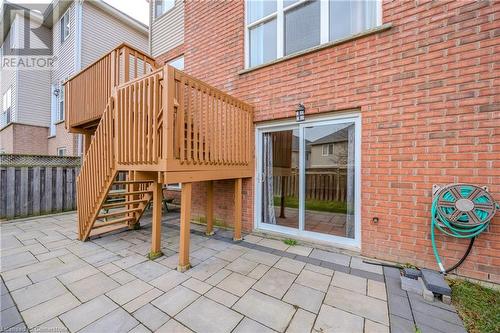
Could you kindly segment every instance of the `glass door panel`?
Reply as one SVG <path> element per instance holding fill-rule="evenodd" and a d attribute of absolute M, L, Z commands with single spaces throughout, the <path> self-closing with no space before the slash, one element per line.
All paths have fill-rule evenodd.
<path fill-rule="evenodd" d="M 294 228 L 299 228 L 299 132 L 297 128 L 292 130 L 288 130 L 268 132 L 262 134 L 262 161 L 261 216 L 262 223 Z"/>
<path fill-rule="evenodd" d="M 318 125 L 304 127 L 304 169 L 302 173 L 305 182 L 304 197 L 304 230 L 331 235 L 350 238 L 355 238 L 354 194 L 355 188 L 355 177 L 354 173 L 355 161 L 354 149 L 355 145 L 355 122 L 349 122 L 340 124 Z"/>

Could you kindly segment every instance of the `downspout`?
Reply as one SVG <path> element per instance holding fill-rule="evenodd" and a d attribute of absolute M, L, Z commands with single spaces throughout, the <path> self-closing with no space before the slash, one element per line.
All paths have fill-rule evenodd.
<path fill-rule="evenodd" d="M 76 29 L 75 30 L 75 73 L 77 73 L 81 70 L 82 66 L 81 62 L 82 56 L 81 44 L 82 40 L 82 28 L 83 0 L 78 0 L 75 4 L 75 25 Z M 83 144 L 82 142 L 83 138 L 82 134 L 77 134 L 77 153 L 83 157 Z"/>

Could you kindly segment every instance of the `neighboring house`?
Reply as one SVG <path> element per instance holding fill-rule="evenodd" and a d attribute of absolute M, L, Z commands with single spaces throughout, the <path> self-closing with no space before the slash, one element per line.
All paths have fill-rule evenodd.
<path fill-rule="evenodd" d="M 47 39 L 51 41 L 55 65 L 52 70 L 20 70 L 2 71 L 2 81 L 1 92 L 3 97 L 2 116 L 0 123 L 0 152 L 52 155 L 79 155 L 82 151 L 82 139 L 80 135 L 68 133 L 64 127 L 64 81 L 98 59 L 124 41 L 139 50 L 148 51 L 148 27 L 102 1 L 59 1 L 55 0 L 43 15 L 31 12 L 28 19 L 22 10 L 12 18 L 9 31 L 5 31 L 3 47 L 7 47 L 5 40 L 15 40 L 14 47 L 22 48 L 24 37 L 23 31 L 25 21 L 41 29 L 48 35 Z M 7 106 L 10 106 L 10 112 L 6 112 Z"/>
<path fill-rule="evenodd" d="M 324 167 L 329 168 L 345 168 L 347 163 L 348 149 L 348 142 L 346 139 L 346 129 L 341 130 L 320 138 L 314 141 L 310 145 L 310 167 L 315 168 L 320 168 Z"/>
<path fill-rule="evenodd" d="M 498 130 L 499 93 L 496 46 L 500 43 L 496 13 L 500 12 L 500 2 L 490 1 L 282 1 L 150 1 L 150 52 L 162 64 L 182 58 L 185 72 L 254 105 L 256 132 L 256 176 L 244 182 L 244 229 L 270 230 L 295 237 L 317 240 L 359 251 L 366 256 L 435 267 L 429 236 L 432 185 L 465 182 L 487 186 L 496 199 L 500 199 Z M 326 141 L 318 145 L 318 159 L 340 150 L 350 166 L 340 186 L 349 214 L 343 221 L 346 225 L 345 234 L 325 234 L 308 224 L 303 205 L 299 207 L 298 221 L 293 228 L 266 224 L 263 220 L 263 183 L 266 158 L 263 148 L 273 131 L 298 131 L 300 140 L 311 140 L 311 161 L 316 159 L 314 142 L 319 136 L 338 133 L 338 124 L 348 129 L 341 144 Z M 500 222 L 497 216 L 489 230 L 475 241 L 475 249 L 457 273 L 478 279 L 500 282 L 498 267 Z M 216 181 L 215 215 L 219 219 L 231 225 L 233 210 L 226 204 L 232 200 L 232 181 Z M 439 243 L 445 261 L 453 263 L 462 256 L 467 244 L 447 237 L 446 243 Z M 205 215 L 204 199 L 207 184 L 200 183 L 193 187 L 193 214 Z M 305 105 L 305 122 L 295 122 L 295 112 L 299 103 Z"/>

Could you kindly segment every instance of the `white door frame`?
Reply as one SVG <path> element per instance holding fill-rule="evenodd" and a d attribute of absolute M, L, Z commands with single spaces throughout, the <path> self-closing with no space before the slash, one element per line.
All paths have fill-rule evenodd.
<path fill-rule="evenodd" d="M 261 231 L 269 231 L 297 237 L 306 240 L 326 242 L 332 245 L 337 245 L 343 247 L 347 247 L 356 250 L 360 250 L 361 246 L 361 118 L 359 113 L 348 113 L 350 114 L 319 116 L 309 119 L 303 122 L 297 123 L 292 119 L 279 122 L 274 121 L 269 123 L 258 124 L 256 127 L 255 139 L 256 155 L 256 167 L 254 209 L 254 229 Z M 306 127 L 339 124 L 347 122 L 353 122 L 355 126 L 355 141 L 354 168 L 355 186 L 354 190 L 355 226 L 355 235 L 354 239 L 304 230 L 305 222 L 305 200 L 299 200 L 299 228 L 294 228 L 270 224 L 262 223 L 261 218 L 262 210 L 262 134 L 266 132 L 272 132 L 297 129 L 299 132 L 299 173 L 300 171 L 299 194 L 302 199 L 305 193 L 305 167 L 305 156 L 304 152 L 305 148 L 304 132 Z"/>

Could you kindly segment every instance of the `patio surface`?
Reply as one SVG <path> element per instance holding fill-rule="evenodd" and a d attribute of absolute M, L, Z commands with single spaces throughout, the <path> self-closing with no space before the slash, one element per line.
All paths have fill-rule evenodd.
<path fill-rule="evenodd" d="M 178 239 L 177 213 L 164 216 L 162 241 L 164 256 L 154 261 L 147 260 L 145 255 L 149 252 L 151 233 L 147 216 L 142 219 L 143 229 L 117 233 L 83 243 L 76 239 L 76 214 L 70 213 L 1 224 L 1 326 L 4 331 L 23 332 L 28 326 L 32 331 L 45 332 L 208 332 L 390 332 L 415 332 L 415 323 L 424 332 L 465 332 L 454 309 L 439 302 L 427 303 L 419 296 L 400 290 L 398 270 L 363 263 L 361 258 L 302 246 L 287 246 L 281 241 L 246 234 L 244 242 L 232 243 L 230 231 L 217 230 L 217 234 L 209 238 L 204 236 L 202 226 L 193 225 L 191 237 L 191 261 L 193 268 L 184 273 L 176 272 Z"/>

